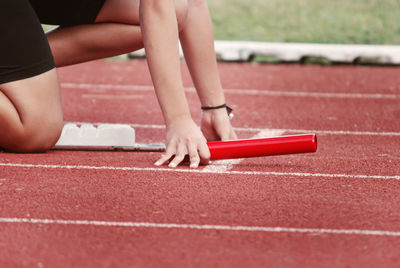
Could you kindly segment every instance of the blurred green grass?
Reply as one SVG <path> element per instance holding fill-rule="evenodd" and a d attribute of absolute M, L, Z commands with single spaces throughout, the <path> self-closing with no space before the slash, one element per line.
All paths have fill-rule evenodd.
<path fill-rule="evenodd" d="M 209 0 L 208 2 L 213 22 L 215 40 L 236 40 L 280 42 L 359 44 L 387 44 L 400 45 L 400 0 L 278 0 Z M 44 30 L 49 30 L 51 26 L 44 25 Z"/>
<path fill-rule="evenodd" d="M 330 43 L 353 44 L 400 44 L 400 0 L 271 0 L 212 0 L 208 2 L 213 21 L 215 37 L 216 40 L 237 40 L 285 42 Z"/>

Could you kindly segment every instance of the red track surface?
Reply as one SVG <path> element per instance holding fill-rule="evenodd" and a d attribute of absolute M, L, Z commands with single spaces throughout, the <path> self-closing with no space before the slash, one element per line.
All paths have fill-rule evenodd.
<path fill-rule="evenodd" d="M 241 138 L 249 138 L 260 132 L 269 133 L 267 129 L 275 129 L 275 133 L 289 134 L 318 132 L 318 152 L 314 154 L 294 155 L 247 159 L 235 162 L 215 162 L 210 166 L 191 171 L 185 166 L 174 169 L 152 167 L 152 163 L 158 158 L 158 153 L 52 151 L 45 154 L 20 154 L 0 153 L 0 267 L 271 267 L 400 267 L 400 83 L 399 68 L 392 67 L 269 65 L 220 63 L 220 70 L 228 101 L 235 111 L 234 123 Z M 162 142 L 164 137 L 163 123 L 144 60 L 134 60 L 123 63 L 98 61 L 59 70 L 62 87 L 65 122 L 100 122 L 132 124 L 136 128 L 138 142 Z M 199 121 L 199 103 L 194 92 L 189 88 L 188 96 L 195 119 Z M 188 74 L 184 69 L 185 86 L 192 88 Z"/>

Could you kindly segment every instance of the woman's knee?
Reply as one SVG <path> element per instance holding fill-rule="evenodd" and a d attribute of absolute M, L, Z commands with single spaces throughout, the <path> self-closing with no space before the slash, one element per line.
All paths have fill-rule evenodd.
<path fill-rule="evenodd" d="M 63 124 L 62 117 L 49 116 L 43 120 L 39 122 L 28 122 L 19 130 L 15 134 L 13 142 L 10 145 L 8 149 L 12 151 L 29 153 L 32 152 L 44 152 L 49 150 L 55 145 L 59 138 L 62 130 Z"/>
<path fill-rule="evenodd" d="M 7 109 L 8 113 L 3 116 L 0 124 L 3 128 L 0 134 L 0 147 L 10 151 L 19 152 L 42 152 L 51 148 L 57 141 L 61 132 L 63 124 L 63 119 L 59 86 L 55 69 L 48 72 L 29 78 L 8 83 L 2 85 L 2 94 L 7 97 L 3 99 L 4 105 L 3 109 Z"/>
<path fill-rule="evenodd" d="M 40 125 L 40 124 L 35 127 L 31 127 L 31 129 L 27 129 L 27 134 L 26 138 L 27 142 L 27 149 L 33 152 L 44 152 L 50 150 L 55 145 L 59 138 L 63 127 L 63 123 L 62 118 L 53 118 L 52 120 L 48 120 L 44 125 Z"/>
<path fill-rule="evenodd" d="M 0 146 L 8 150 L 18 152 L 41 152 L 46 151 L 52 147 L 57 141 L 60 135 L 62 129 L 63 123 L 60 92 L 56 70 L 55 69 L 36 76 L 25 79 L 12 82 L 2 86 L 2 91 L 7 97 L 10 105 L 15 106 L 9 116 L 5 118 L 6 123 L 5 125 L 8 129 L 7 135 L 0 135 L 1 141 Z"/>

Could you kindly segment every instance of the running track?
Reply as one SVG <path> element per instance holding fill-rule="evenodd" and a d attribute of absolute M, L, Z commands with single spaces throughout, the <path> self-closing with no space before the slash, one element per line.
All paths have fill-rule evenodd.
<path fill-rule="evenodd" d="M 241 138 L 314 132 L 320 137 L 318 153 L 229 161 L 216 161 L 211 165 L 193 171 L 182 165 L 177 169 L 157 168 L 151 165 L 158 157 L 158 153 L 116 152 L 82 152 L 54 151 L 44 154 L 20 154 L 0 153 L 0 267 L 381 267 L 400 267 L 400 69 L 392 67 L 269 65 L 221 63 L 219 67 L 228 102 L 235 110 L 234 126 Z M 126 123 L 135 127 L 138 142 L 163 142 L 165 129 L 144 60 L 133 60 L 129 62 L 96 61 L 59 70 L 62 88 L 65 122 Z M 183 75 L 194 118 L 199 122 L 200 108 L 186 69 Z"/>

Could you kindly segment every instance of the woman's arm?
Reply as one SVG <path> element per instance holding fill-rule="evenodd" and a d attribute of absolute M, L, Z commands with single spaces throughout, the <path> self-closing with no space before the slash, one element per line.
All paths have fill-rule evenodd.
<path fill-rule="evenodd" d="M 200 99 L 202 106 L 212 106 L 210 107 L 220 106 L 226 102 L 219 76 L 214 46 L 214 37 L 212 27 L 212 22 L 206 0 L 188 0 L 188 13 L 184 27 L 180 33 L 180 38 L 186 61 Z M 238 138 L 232 128 L 229 118 L 225 109 L 214 109 L 212 110 L 206 110 L 202 112 L 201 128 L 207 140 L 230 140 Z"/>
<path fill-rule="evenodd" d="M 206 140 L 197 125 L 193 122 L 184 92 L 180 69 L 179 48 L 178 44 L 179 34 L 174 2 L 173 0 L 141 0 L 140 5 L 140 19 L 141 29 L 149 67 L 151 75 L 167 128 L 166 151 L 162 156 L 155 164 L 162 165 L 174 156 L 173 160 L 169 164 L 170 167 L 175 167 L 183 160 L 185 155 L 188 154 L 190 158 L 190 166 L 196 168 L 201 161 L 207 162 L 210 156 L 208 148 L 206 144 Z"/>

